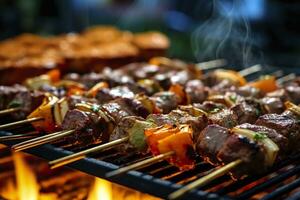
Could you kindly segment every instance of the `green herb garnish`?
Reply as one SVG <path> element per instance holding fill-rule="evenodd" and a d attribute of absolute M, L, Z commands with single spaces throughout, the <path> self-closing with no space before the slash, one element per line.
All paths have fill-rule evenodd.
<path fill-rule="evenodd" d="M 238 97 L 234 95 L 230 95 L 229 98 L 233 103 L 236 103 L 237 98 Z"/>
<path fill-rule="evenodd" d="M 99 112 L 100 108 L 100 106 L 98 105 L 93 104 L 91 107 L 91 110 L 96 113 Z"/>
<path fill-rule="evenodd" d="M 213 109 L 209 112 L 212 113 L 216 113 L 220 111 L 221 109 L 217 107 Z"/>
<path fill-rule="evenodd" d="M 262 140 L 267 138 L 267 135 L 265 133 L 261 132 L 256 132 L 254 136 L 254 139 L 257 140 Z"/>
<path fill-rule="evenodd" d="M 22 103 L 21 101 L 14 100 L 12 101 L 8 104 L 8 108 L 12 108 L 19 107 L 23 104 Z"/>
<path fill-rule="evenodd" d="M 261 111 L 259 109 L 255 109 L 255 112 L 256 116 L 260 116 L 261 115 Z"/>

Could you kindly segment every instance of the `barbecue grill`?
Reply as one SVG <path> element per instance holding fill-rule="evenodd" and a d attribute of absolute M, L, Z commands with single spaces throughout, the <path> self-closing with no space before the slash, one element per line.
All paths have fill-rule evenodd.
<path fill-rule="evenodd" d="M 198 159 L 195 169 L 183 172 L 163 161 L 144 168 L 138 171 L 131 171 L 126 174 L 110 178 L 106 178 L 105 174 L 122 166 L 139 161 L 145 158 L 134 154 L 129 154 L 120 158 L 117 151 L 111 149 L 94 155 L 76 162 L 66 165 L 69 167 L 97 177 L 106 179 L 110 181 L 129 187 L 136 190 L 162 198 L 167 198 L 169 194 L 200 177 L 208 174 L 213 170 L 212 166 Z M 287 199 L 289 200 L 300 199 L 300 190 L 296 191 L 300 186 L 300 167 L 299 163 L 300 153 L 290 157 L 272 168 L 266 173 L 259 176 L 252 176 L 238 181 L 234 181 L 227 175 L 222 176 L 205 186 L 192 191 L 184 195 L 182 199 L 207 199 L 212 200 L 217 199 L 221 200 L 240 199 L 249 199 L 249 198 L 266 200 L 271 199 Z M 79 149 L 64 149 L 51 145 L 45 145 L 26 150 L 26 152 L 44 159 L 48 161 L 72 154 Z M 2 142 L 10 147 L 22 140 L 14 140 L 16 141 Z M 273 67 L 267 69 L 264 73 L 270 73 L 275 72 L 278 68 Z M 0 136 L 10 135 L 12 133 L 1 131 Z M 287 68 L 286 73 L 291 72 L 295 72 L 295 70 Z"/>

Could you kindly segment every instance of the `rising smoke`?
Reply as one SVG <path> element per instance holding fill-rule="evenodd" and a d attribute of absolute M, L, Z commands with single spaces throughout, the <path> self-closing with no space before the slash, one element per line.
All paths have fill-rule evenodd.
<path fill-rule="evenodd" d="M 210 59 L 226 58 L 230 64 L 242 67 L 246 67 L 258 63 L 263 63 L 263 58 L 262 53 L 255 48 L 255 42 L 246 16 L 239 12 L 240 8 L 244 1 L 245 0 L 237 1 L 216 0 L 210 1 L 212 4 L 212 12 L 210 18 L 203 23 L 193 32 L 191 40 L 193 51 L 197 60 L 202 61 Z"/>

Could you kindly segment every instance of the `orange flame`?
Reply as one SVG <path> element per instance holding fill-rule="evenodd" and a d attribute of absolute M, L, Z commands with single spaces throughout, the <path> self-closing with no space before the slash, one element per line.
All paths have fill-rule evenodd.
<path fill-rule="evenodd" d="M 37 200 L 38 198 L 39 191 L 39 187 L 35 176 L 32 170 L 26 162 L 22 154 L 18 153 L 13 153 L 16 177 L 16 181 L 18 190 L 18 200 Z"/>
<path fill-rule="evenodd" d="M 112 183 L 103 179 L 96 178 L 95 181 L 94 185 L 89 195 L 88 200 L 112 200 Z"/>

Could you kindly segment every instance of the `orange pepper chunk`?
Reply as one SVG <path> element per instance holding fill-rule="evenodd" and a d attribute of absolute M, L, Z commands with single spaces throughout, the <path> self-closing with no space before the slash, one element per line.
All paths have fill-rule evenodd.
<path fill-rule="evenodd" d="M 257 81 L 248 83 L 248 85 L 249 85 L 256 88 L 261 90 L 262 92 L 266 93 L 274 91 L 277 89 L 278 89 L 276 82 L 276 78 L 273 76 L 264 76 L 263 78 Z"/>
<path fill-rule="evenodd" d="M 169 89 L 169 91 L 175 93 L 177 96 L 179 100 L 179 104 L 185 104 L 187 102 L 186 95 L 185 90 L 184 92 L 184 87 L 178 84 L 176 84 L 172 85 Z"/>
<path fill-rule="evenodd" d="M 179 130 L 176 126 L 175 128 L 171 125 L 166 125 L 158 127 L 154 128 L 151 128 L 145 129 L 145 137 L 146 135 L 148 145 L 153 155 L 157 155 L 160 154 L 158 147 L 159 140 L 160 140 L 175 133 L 179 131 Z"/>
<path fill-rule="evenodd" d="M 33 127 L 38 131 L 51 132 L 55 131 L 56 129 L 56 125 L 53 113 L 54 106 L 58 101 L 59 100 L 57 97 L 50 94 L 46 93 L 42 104 L 31 113 L 28 115 L 27 119 L 29 119 L 35 117 L 41 117 L 44 119 L 43 120 L 32 122 Z"/>
<path fill-rule="evenodd" d="M 47 74 L 49 77 L 52 83 L 53 82 L 54 84 L 54 82 L 58 82 L 60 79 L 61 75 L 60 70 L 56 69 L 54 69 L 49 71 L 48 70 Z"/>
<path fill-rule="evenodd" d="M 194 154 L 192 136 L 192 129 L 185 125 L 185 128 L 180 130 L 176 133 L 162 139 L 158 141 L 158 149 L 160 154 L 166 153 L 171 151 L 175 152 L 175 155 L 169 158 L 168 162 L 176 166 L 182 170 L 188 170 L 194 168 L 195 164 L 194 157 L 193 159 Z"/>
<path fill-rule="evenodd" d="M 232 82 L 237 84 L 238 86 L 242 86 L 246 84 L 247 82 L 245 78 L 237 72 L 232 70 L 217 70 L 214 72 L 217 78 L 221 80 L 226 79 Z"/>

